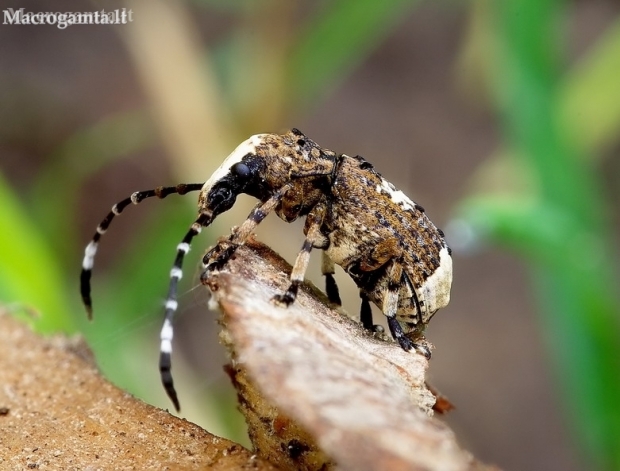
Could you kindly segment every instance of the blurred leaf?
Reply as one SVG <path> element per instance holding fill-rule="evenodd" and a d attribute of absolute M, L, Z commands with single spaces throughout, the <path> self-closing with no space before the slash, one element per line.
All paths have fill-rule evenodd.
<path fill-rule="evenodd" d="M 620 123 L 620 19 L 616 19 L 608 28 L 587 54 L 566 77 L 560 87 L 560 100 L 558 108 L 558 119 L 567 141 L 583 150 L 595 151 L 618 142 Z"/>
<path fill-rule="evenodd" d="M 308 21 L 297 42 L 293 47 L 292 54 L 288 65 L 289 75 L 287 82 L 290 86 L 289 97 L 300 106 L 311 104 L 323 94 L 335 86 L 370 54 L 394 28 L 397 23 L 402 19 L 418 4 L 420 0 L 392 0 L 380 2 L 373 0 L 334 0 L 322 3 L 323 8 L 318 15 Z"/>
<path fill-rule="evenodd" d="M 533 198 L 515 197 L 505 197 L 494 195 L 467 198 L 459 205 L 458 214 L 470 225 L 477 239 L 489 240 L 518 253 L 531 263 L 561 273 L 568 270 L 578 278 L 583 280 L 582 285 L 593 284 L 593 290 L 580 290 L 596 292 L 595 298 L 606 298 L 617 301 L 617 296 L 613 296 L 615 272 L 613 264 L 609 264 L 611 254 L 605 252 L 607 241 L 602 233 L 582 224 L 572 211 Z"/>
<path fill-rule="evenodd" d="M 71 318 L 71 305 L 64 296 L 65 290 L 63 273 L 57 262 L 56 254 L 52 251 L 41 229 L 32 222 L 31 213 L 22 206 L 4 178 L 0 174 L 0 201 L 2 201 L 2 210 L 0 214 L 0 298 L 4 303 L 11 302 L 21 304 L 26 308 L 36 310 L 40 316 L 34 324 L 39 332 L 52 332 L 59 331 L 72 332 L 76 329 Z"/>
<path fill-rule="evenodd" d="M 592 459 L 602 469 L 615 469 L 620 460 L 616 440 L 620 433 L 620 408 L 617 400 L 620 395 L 620 340 L 619 309 L 613 262 L 615 258 L 607 249 L 602 235 L 586 226 L 569 210 L 517 198 L 501 198 L 493 197 L 468 198 L 463 204 L 460 213 L 480 238 L 489 239 L 502 246 L 523 256 L 530 263 L 533 285 L 540 304 L 544 331 L 557 367 L 569 413 L 578 431 L 584 434 L 581 443 L 587 445 Z"/>

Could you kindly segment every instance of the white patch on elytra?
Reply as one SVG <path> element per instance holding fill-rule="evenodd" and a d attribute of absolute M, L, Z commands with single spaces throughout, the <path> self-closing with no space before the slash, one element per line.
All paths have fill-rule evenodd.
<path fill-rule="evenodd" d="M 420 288 L 423 294 L 426 305 L 426 314 L 422 321 L 424 324 L 428 323 L 434 312 L 446 306 L 450 300 L 450 291 L 452 280 L 452 260 L 447 247 L 443 247 L 439 254 L 439 265 L 435 271 L 426 279 Z"/>
<path fill-rule="evenodd" d="M 248 139 L 240 144 L 223 162 L 220 166 L 211 176 L 204 185 L 201 191 L 202 195 L 206 196 L 212 187 L 229 173 L 232 166 L 241 161 L 243 157 L 250 153 L 255 153 L 258 146 L 263 143 L 264 138 L 268 134 L 258 134 L 252 136 Z"/>
<path fill-rule="evenodd" d="M 387 193 L 390 197 L 394 203 L 398 204 L 406 210 L 411 210 L 415 209 L 415 203 L 408 198 L 402 191 L 396 189 L 394 185 L 382 178 L 381 181 L 381 185 L 377 185 L 376 190 L 379 193 Z"/>

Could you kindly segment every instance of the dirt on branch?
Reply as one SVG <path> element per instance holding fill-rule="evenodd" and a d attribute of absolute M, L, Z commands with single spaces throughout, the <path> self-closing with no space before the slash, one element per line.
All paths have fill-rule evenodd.
<path fill-rule="evenodd" d="M 0 470 L 25 470 L 29 469 L 52 470 L 184 470 L 207 469 L 223 471 L 230 470 L 273 470 L 277 469 L 238 444 L 212 435 L 194 424 L 144 403 L 117 388 L 101 377 L 93 363 L 88 349 L 82 340 L 63 337 L 43 338 L 30 331 L 29 327 L 6 314 L 0 315 Z"/>

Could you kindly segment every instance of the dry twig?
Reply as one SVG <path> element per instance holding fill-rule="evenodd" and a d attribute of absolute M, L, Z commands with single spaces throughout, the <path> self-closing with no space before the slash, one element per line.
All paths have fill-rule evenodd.
<path fill-rule="evenodd" d="M 322 469 L 333 460 L 341 470 L 398 470 L 402 469 L 447 470 L 489 469 L 475 460 L 458 446 L 453 433 L 444 423 L 432 417 L 432 407 L 436 399 L 426 387 L 424 377 L 428 362 L 422 355 L 404 352 L 396 343 L 374 338 L 341 312 L 328 306 L 324 295 L 310 284 L 304 284 L 295 303 L 287 308 L 274 305 L 272 297 L 286 289 L 290 266 L 266 246 L 251 240 L 238 250 L 222 271 L 213 273 L 207 281 L 223 313 L 223 340 L 231 352 L 235 367 L 233 377 L 242 367 L 265 399 L 253 392 L 246 396 L 248 382 L 244 372 L 236 381 L 258 455 L 291 469 Z M 304 433 L 298 436 L 283 425 L 289 416 Z M 328 458 L 318 454 L 314 439 Z M 305 462 L 305 453 L 313 456 Z"/>

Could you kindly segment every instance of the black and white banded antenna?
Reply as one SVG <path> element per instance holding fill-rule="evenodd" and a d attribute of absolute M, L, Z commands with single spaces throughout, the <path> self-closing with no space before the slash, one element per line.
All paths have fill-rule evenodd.
<path fill-rule="evenodd" d="M 168 293 L 165 303 L 165 310 L 164 321 L 160 335 L 160 354 L 159 365 L 162 384 L 167 394 L 173 403 L 177 412 L 180 412 L 180 405 L 173 382 L 173 378 L 171 372 L 171 360 L 173 333 L 173 319 L 178 306 L 177 295 L 179 281 L 182 277 L 182 266 L 185 255 L 189 252 L 192 239 L 201 232 L 203 226 L 208 226 L 213 220 L 212 214 L 207 212 L 201 212 L 199 216 L 191 226 L 181 243 L 177 247 L 177 254 L 170 273 L 170 281 Z"/>
<path fill-rule="evenodd" d="M 185 195 L 190 192 L 199 191 L 204 186 L 204 182 L 200 183 L 181 184 L 168 187 L 159 187 L 149 190 L 135 192 L 128 197 L 112 206 L 111 210 L 98 226 L 94 235 L 85 250 L 80 278 L 80 290 L 83 303 L 87 311 L 89 319 L 92 319 L 92 302 L 90 281 L 95 257 L 101 237 L 107 230 L 114 218 L 122 213 L 125 208 L 131 204 L 136 205 L 148 198 L 155 197 L 162 199 L 171 194 Z M 211 215 L 201 214 L 192 226 L 182 242 L 177 248 L 177 255 L 171 274 L 170 287 L 166 304 L 165 320 L 161 335 L 161 342 L 160 369 L 162 376 L 162 382 L 176 409 L 179 410 L 179 404 L 172 383 L 172 379 L 170 375 L 170 360 L 172 333 L 171 320 L 176 309 L 176 291 L 178 281 L 181 277 L 181 268 L 184 255 L 189 249 L 189 245 L 193 237 L 200 232 L 200 227 L 211 220 Z"/>

